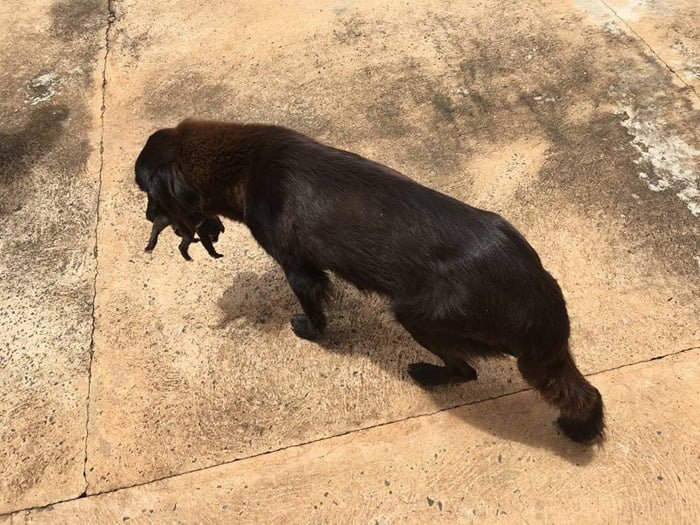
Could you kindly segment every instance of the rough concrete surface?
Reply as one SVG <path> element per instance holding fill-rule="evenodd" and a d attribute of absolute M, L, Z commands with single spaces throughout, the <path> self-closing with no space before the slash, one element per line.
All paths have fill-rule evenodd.
<path fill-rule="evenodd" d="M 592 521 L 679 520 L 698 515 L 698 455 L 690 452 L 697 425 L 698 352 L 686 349 L 700 346 L 700 102 L 695 74 L 700 38 L 692 21 L 697 5 L 690 1 L 530 0 L 521 3 L 424 1 L 192 2 L 46 0 L 20 9 L 18 1 L 0 5 L 3 76 L 0 80 L 0 270 L 3 274 L 0 319 L 0 513 L 96 494 L 43 512 L 6 518 L 67 521 L 141 519 L 157 521 L 230 520 L 242 510 L 241 521 L 339 522 L 356 514 L 370 523 L 478 518 L 538 521 L 585 520 L 587 507 Z M 564 441 L 550 423 L 552 413 L 531 392 L 501 397 L 527 388 L 510 361 L 478 363 L 479 382 L 425 392 L 406 379 L 406 364 L 430 357 L 393 323 L 382 301 L 336 281 L 328 337 L 319 345 L 294 338 L 287 321 L 298 309 L 281 273 L 242 226 L 229 223 L 217 247 L 226 257 L 214 261 L 196 244 L 191 264 L 179 258 L 174 234 L 165 231 L 153 255 L 142 252 L 149 233 L 144 198 L 133 183 L 133 162 L 149 133 L 190 116 L 280 123 L 385 163 L 426 184 L 468 202 L 503 214 L 526 234 L 564 290 L 572 319 L 572 347 L 580 366 L 604 392 L 611 417 L 610 442 L 602 452 L 587 452 Z M 328 497 L 310 489 L 328 479 Z M 244 483 L 252 496 L 236 497 Z"/>
<path fill-rule="evenodd" d="M 451 523 L 481 521 L 501 521 L 509 523 L 697 523 L 700 518 L 697 430 L 700 423 L 700 351 L 696 350 L 655 362 L 635 365 L 594 377 L 609 405 L 609 443 L 600 449 L 589 449 L 561 440 L 550 423 L 557 414 L 538 403 L 531 391 L 327 440 L 146 485 L 62 504 L 43 511 L 15 516 L 17 523 L 167 522 L 172 523 Z M 634 384 L 634 398 L 630 399 L 630 384 Z M 679 411 L 688 415 L 678 419 Z"/>
<path fill-rule="evenodd" d="M 0 512 L 52 502 L 81 494 L 86 486 L 84 471 L 88 385 L 95 265 L 94 253 L 99 163 L 99 115 L 102 62 L 98 59 L 106 25 L 101 2 L 50 1 L 24 2 L 6 0 L 0 3 L 0 204 L 0 406 Z"/>
<path fill-rule="evenodd" d="M 614 30 L 614 24 L 623 24 L 641 38 L 658 57 L 674 71 L 679 81 L 693 88 L 696 94 L 700 94 L 700 23 L 700 4 L 693 0 L 606 0 L 607 7 L 617 18 L 609 29 Z"/>

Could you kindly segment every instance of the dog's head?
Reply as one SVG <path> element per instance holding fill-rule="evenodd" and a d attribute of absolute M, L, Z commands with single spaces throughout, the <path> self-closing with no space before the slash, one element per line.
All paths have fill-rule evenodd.
<path fill-rule="evenodd" d="M 164 129 L 156 132 L 150 136 L 139 156 L 134 167 L 136 182 L 139 188 L 147 194 L 146 219 L 153 222 L 158 215 L 166 215 L 172 223 L 187 231 L 194 231 L 196 224 L 192 224 L 190 217 L 197 215 L 202 206 L 202 196 L 185 178 L 176 166 L 175 147 L 172 130 Z"/>

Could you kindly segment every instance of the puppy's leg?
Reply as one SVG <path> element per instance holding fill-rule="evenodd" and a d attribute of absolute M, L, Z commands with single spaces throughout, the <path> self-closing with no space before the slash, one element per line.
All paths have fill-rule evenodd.
<path fill-rule="evenodd" d="M 194 241 L 192 239 L 184 238 L 183 238 L 180 243 L 178 248 L 181 254 L 185 260 L 190 261 L 193 259 L 191 257 L 188 252 L 189 245 Z"/>
<path fill-rule="evenodd" d="M 182 236 L 182 240 L 179 245 L 179 250 L 184 259 L 188 261 L 192 260 L 188 252 L 188 249 L 191 244 L 198 241 L 194 237 L 194 232 L 185 231 L 183 230 L 181 234 Z"/>
<path fill-rule="evenodd" d="M 304 313 L 294 315 L 291 319 L 292 329 L 297 336 L 305 339 L 314 340 L 321 335 L 326 325 L 326 320 L 323 310 L 323 301 L 327 294 L 329 284 L 327 275 L 320 269 L 307 265 L 296 265 L 285 269 L 285 274 L 290 285 L 300 303 Z"/>
<path fill-rule="evenodd" d="M 164 215 L 159 215 L 154 218 L 152 229 L 148 243 L 146 247 L 145 246 L 145 251 L 150 252 L 155 248 L 159 235 L 170 223 L 169 219 Z"/>
<path fill-rule="evenodd" d="M 211 257 L 216 258 L 220 258 L 224 256 L 216 252 L 211 239 L 210 236 L 205 233 L 203 235 L 200 231 L 200 239 L 203 245 Z"/>

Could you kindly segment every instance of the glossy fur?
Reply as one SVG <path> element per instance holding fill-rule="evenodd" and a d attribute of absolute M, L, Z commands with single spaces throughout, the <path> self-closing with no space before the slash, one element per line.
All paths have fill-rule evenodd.
<path fill-rule="evenodd" d="M 574 441 L 587 441 L 603 437 L 603 402 L 599 392 L 580 374 L 569 351 L 569 321 L 563 295 L 555 279 L 544 269 L 536 252 L 508 222 L 494 213 L 480 210 L 419 184 L 392 169 L 349 152 L 330 147 L 283 127 L 188 120 L 173 128 L 159 130 L 149 138 L 136 163 L 136 182 L 149 197 L 149 208 L 160 206 L 179 231 L 194 232 L 197 217 L 221 215 L 246 224 L 261 247 L 279 263 L 304 312 L 292 317 L 292 328 L 299 337 L 316 340 L 326 327 L 323 303 L 328 291 L 328 270 L 359 288 L 387 296 L 397 321 L 424 347 L 444 361 L 444 367 L 419 362 L 409 365 L 409 374 L 423 386 L 464 382 L 476 379 L 477 373 L 467 361 L 468 357 L 513 355 L 524 378 L 548 401 L 560 409 L 559 427 Z"/>
<path fill-rule="evenodd" d="M 200 240 L 211 257 L 216 258 L 220 258 L 224 255 L 217 253 L 213 245 L 218 241 L 219 234 L 225 231 L 224 225 L 217 216 L 205 218 L 195 229 L 199 239 L 190 236 L 186 233 L 182 233 L 178 229 L 174 229 L 175 233 L 183 239 L 179 245 L 179 250 L 185 260 L 192 260 L 188 251 L 189 245 Z M 171 225 L 171 220 L 167 215 L 159 214 L 153 220 L 153 225 L 149 239 L 145 251 L 150 252 L 155 248 L 159 235 L 167 226 Z"/>

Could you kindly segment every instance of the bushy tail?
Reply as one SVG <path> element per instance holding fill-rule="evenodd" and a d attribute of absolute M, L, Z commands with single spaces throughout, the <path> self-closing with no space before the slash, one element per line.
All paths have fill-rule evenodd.
<path fill-rule="evenodd" d="M 581 373 L 576 366 L 566 345 L 552 354 L 542 354 L 541 348 L 536 359 L 531 352 L 519 355 L 518 366 L 523 376 L 542 396 L 545 400 L 560 409 L 560 416 L 557 422 L 562 431 L 571 439 L 577 442 L 589 442 L 604 439 L 604 407 L 601 394 Z"/>

